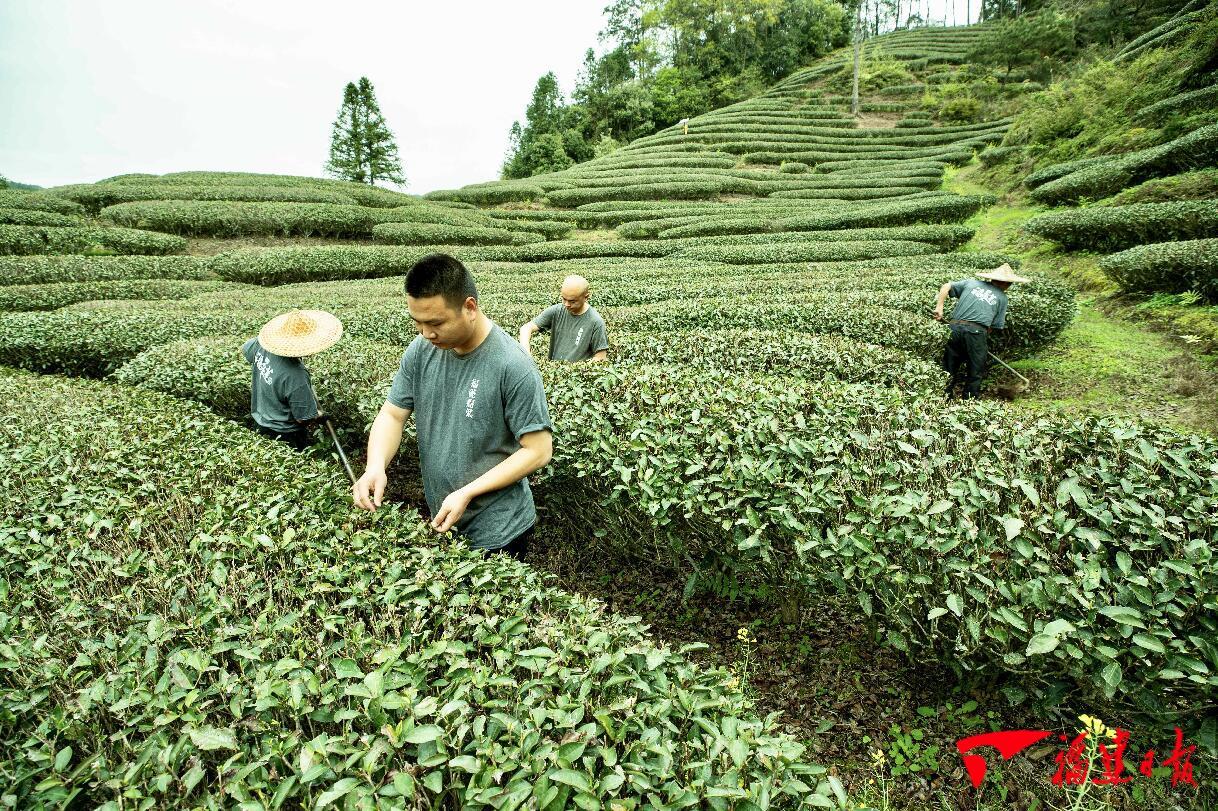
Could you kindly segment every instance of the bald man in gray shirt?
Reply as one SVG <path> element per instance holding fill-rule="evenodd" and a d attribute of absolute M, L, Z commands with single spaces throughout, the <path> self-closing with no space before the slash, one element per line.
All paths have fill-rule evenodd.
<path fill-rule="evenodd" d="M 519 341 L 525 351 L 531 353 L 530 342 L 536 332 L 551 331 L 551 338 L 548 358 L 552 360 L 575 362 L 586 360 L 602 361 L 607 359 L 608 344 L 605 323 L 596 309 L 589 304 L 590 288 L 586 278 L 573 274 L 564 280 L 560 294 L 563 302 L 551 306 L 520 328 Z"/>

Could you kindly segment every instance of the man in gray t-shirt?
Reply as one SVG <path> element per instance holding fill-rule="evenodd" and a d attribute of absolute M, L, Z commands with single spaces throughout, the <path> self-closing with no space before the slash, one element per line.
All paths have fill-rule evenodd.
<path fill-rule="evenodd" d="M 549 359 L 572 362 L 587 360 L 600 361 L 607 359 L 608 344 L 605 323 L 595 308 L 589 304 L 590 290 L 587 280 L 577 275 L 571 275 L 564 280 L 560 294 L 563 302 L 551 306 L 520 328 L 519 341 L 526 352 L 530 352 L 530 344 L 533 333 L 551 331 Z"/>
<path fill-rule="evenodd" d="M 951 331 L 945 351 L 943 364 L 949 375 L 946 391 L 948 398 L 952 397 L 957 383 L 964 378 L 964 399 L 979 397 L 981 380 L 985 370 L 988 353 L 988 334 L 991 329 L 1005 329 L 1008 299 L 1005 291 L 1015 282 L 1028 282 L 1027 278 L 1016 275 L 1007 263 L 995 270 L 978 273 L 978 279 L 966 279 L 945 283 L 938 292 L 934 314 L 936 320 L 943 320 L 945 300 L 950 296 L 957 299 L 950 322 Z"/>
<path fill-rule="evenodd" d="M 303 423 L 318 417 L 318 411 L 311 387 L 309 372 L 299 358 L 283 357 L 265 350 L 256 337 L 246 341 L 242 348 L 242 354 L 252 366 L 251 415 L 257 425 L 264 429 L 285 436 L 304 433 Z"/>
<path fill-rule="evenodd" d="M 369 437 L 367 470 L 353 488 L 354 502 L 368 511 L 380 506 L 387 480 L 386 467 L 398 449 L 407 416 L 414 414 L 425 497 L 433 518 L 431 526 L 441 533 L 455 527 L 475 548 L 500 550 L 522 558 L 537 519 L 527 476 L 547 464 L 552 456 L 552 428 L 540 375 L 533 360 L 480 310 L 472 276 L 456 258 L 434 253 L 416 262 L 406 277 L 407 306 L 420 334 L 407 348 Z"/>
<path fill-rule="evenodd" d="M 342 323 L 330 313 L 318 310 L 293 310 L 276 317 L 263 326 L 257 337 L 247 340 L 241 348 L 242 355 L 252 368 L 251 401 L 251 415 L 260 432 L 274 439 L 286 442 L 299 450 L 305 448 L 310 442 L 309 426 L 320 417 L 309 373 L 302 359 L 328 348 L 338 341 L 342 333 Z"/>

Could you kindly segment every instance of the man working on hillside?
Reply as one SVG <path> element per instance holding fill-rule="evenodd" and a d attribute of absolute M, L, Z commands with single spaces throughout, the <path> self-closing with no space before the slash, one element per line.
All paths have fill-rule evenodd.
<path fill-rule="evenodd" d="M 273 319 L 263 326 L 258 336 L 245 342 L 242 347 L 242 355 L 252 366 L 251 414 L 260 432 L 274 439 L 287 443 L 301 451 L 311 443 L 309 428 L 320 416 L 308 369 L 304 365 L 301 359 L 331 347 L 342 335 L 342 324 L 334 315 L 320 310 L 292 310 Z"/>
<path fill-rule="evenodd" d="M 571 275 L 564 280 L 560 293 L 562 301 L 547 308 L 538 316 L 520 327 L 519 342 L 526 352 L 530 354 L 530 342 L 534 333 L 548 330 L 552 332 L 548 359 L 572 362 L 585 360 L 602 361 L 607 359 L 608 346 L 605 323 L 596 309 L 589 304 L 590 292 L 588 281 L 583 276 Z"/>
<path fill-rule="evenodd" d="M 946 392 L 948 398 L 953 397 L 956 384 L 961 377 L 965 377 L 964 400 L 978 397 L 988 354 L 988 334 L 991 329 L 1004 329 L 1008 302 L 1006 291 L 1012 283 L 1030 281 L 1026 278 L 1015 274 L 1009 264 L 1004 264 L 996 270 L 977 273 L 978 279 L 967 279 L 946 283 L 939 289 L 935 304 L 934 316 L 937 321 L 944 318 L 944 304 L 949 295 L 958 299 L 950 320 L 951 330 L 943 362 L 949 377 Z M 960 375 L 963 366 L 967 371 L 966 375 Z"/>
<path fill-rule="evenodd" d="M 398 449 L 407 417 L 414 413 L 425 498 L 433 517 L 431 526 L 441 533 L 455 527 L 476 549 L 501 550 L 522 559 L 534 530 L 536 510 L 526 477 L 550 462 L 552 452 L 552 428 L 540 375 L 533 360 L 481 311 L 473 276 L 456 258 L 434 253 L 419 260 L 409 271 L 405 284 L 409 313 L 420 335 L 407 347 L 384 404 L 372 426 L 368 444 L 366 471 L 353 487 L 354 504 L 370 511 L 381 505 L 387 479 L 386 468 Z"/>

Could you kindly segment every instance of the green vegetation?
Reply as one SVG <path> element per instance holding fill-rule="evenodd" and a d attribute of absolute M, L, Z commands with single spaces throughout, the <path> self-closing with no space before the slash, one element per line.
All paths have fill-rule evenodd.
<path fill-rule="evenodd" d="M 129 228 L 106 228 L 73 226 L 0 225 L 0 255 L 69 254 L 101 253 L 154 255 L 180 253 L 187 247 L 185 240 L 172 236 Z"/>
<path fill-rule="evenodd" d="M 331 175 L 342 180 L 374 186 L 378 180 L 384 180 L 403 187 L 406 183 L 398 155 L 397 145 L 380 110 L 371 82 L 364 76 L 356 83 L 348 83 L 344 90 L 342 106 L 333 125 L 329 157 L 324 169 Z"/>
<path fill-rule="evenodd" d="M 638 625 L 549 586 L 525 566 L 426 541 L 424 525 L 413 511 L 386 508 L 374 518 L 350 518 L 349 498 L 327 468 L 176 399 L 114 386 L 46 379 L 0 372 L 6 483 L 0 501 L 7 571 L 29 573 L 7 581 L 7 597 L 21 611 L 4 617 L 6 678 L 0 700 L 7 718 L 0 755 L 8 795 L 23 806 L 86 801 L 97 806 L 114 796 L 161 805 L 272 800 L 298 805 L 449 798 L 465 808 L 498 807 L 505 796 L 559 809 L 570 803 L 635 807 L 635 797 L 653 795 L 671 802 L 769 797 L 792 808 L 831 794 L 821 770 L 801 761 L 803 746 L 748 713 L 724 670 L 694 666 L 678 652 L 649 643 Z M 207 500 L 185 496 L 202 479 L 210 483 Z M 144 734 L 111 736 L 109 728 L 139 724 Z M 103 568 L 74 566 L 75 556 L 109 563 Z M 47 408 L 47 402 L 72 402 L 73 413 Z M 264 468 L 282 471 L 271 481 L 255 475 Z M 147 489 L 179 497 L 144 498 Z"/>
<path fill-rule="evenodd" d="M 502 244 L 515 245 L 544 241 L 545 237 L 537 233 L 511 231 L 504 229 L 411 223 L 386 223 L 373 227 L 373 236 L 383 242 L 406 245 L 497 245 Z"/>
<path fill-rule="evenodd" d="M 1095 250 L 1116 250 L 1146 243 L 1194 239 L 1204 237 L 1218 237 L 1218 205 L 1213 201 L 1190 201 L 1186 202 L 1133 204 L 1121 206 L 1093 207 L 1076 210 L 1057 211 L 1035 217 L 1023 226 L 1029 232 L 1057 242 L 1067 248 L 1083 248 Z"/>
<path fill-rule="evenodd" d="M 1104 258 L 1100 263 L 1101 269 L 1124 289 L 1136 291 L 1197 292 L 1213 301 L 1218 301 L 1218 239 L 1199 239 L 1186 241 L 1141 245 Z"/>
<path fill-rule="evenodd" d="M 131 174 L 33 193 L 0 191 L 0 230 L 119 232 L 124 225 L 197 256 L 0 256 L 0 365 L 0 432 L 0 592 L 18 609 L 1 612 L 0 765 L 8 805 L 643 808 L 851 807 L 844 786 L 810 761 L 837 766 L 857 801 L 870 774 L 901 793 L 900 810 L 946 805 L 966 787 L 952 742 L 970 730 L 1029 727 L 1102 711 L 1151 732 L 1180 723 L 1202 759 L 1214 742 L 1207 707 L 1218 686 L 1214 504 L 1218 499 L 1218 448 L 1213 389 L 1194 353 L 1218 351 L 1213 185 L 1208 10 L 1152 1 L 1124 16 L 1090 0 L 1070 12 L 1032 0 L 985 0 L 986 25 L 877 34 L 885 9 L 868 18 L 860 120 L 848 113 L 851 66 L 843 11 L 815 2 L 698 4 L 625 0 L 610 7 L 611 52 L 589 61 L 572 105 L 543 77 L 501 180 L 414 197 L 360 182 L 222 172 Z M 610 331 L 608 364 L 540 364 L 557 438 L 554 460 L 531 478 L 543 519 L 529 564 L 475 555 L 430 532 L 415 509 L 419 480 L 408 435 L 382 511 L 356 514 L 326 445 L 298 455 L 247 431 L 249 367 L 235 348 L 287 308 L 325 308 L 343 319 L 344 340 L 309 363 L 320 399 L 356 458 L 414 326 L 400 278 L 424 254 L 455 254 L 475 272 L 482 309 L 509 332 L 555 302 L 563 276 L 584 275 Z M 1008 321 L 990 347 L 1033 380 L 1022 401 L 943 402 L 945 327 L 928 316 L 939 286 L 1008 261 L 1033 281 L 1011 288 Z M 1103 307 L 1170 321 L 1180 343 L 1078 305 L 1063 278 L 1104 291 Z M 623 594 L 598 592 L 588 562 L 636 584 Z M 1030 804 L 1026 785 L 1018 797 L 974 795 L 978 809 Z M 1104 795 L 1135 809 L 1157 807 L 1118 788 Z M 1079 208 L 1039 211 L 1026 200 L 1078 201 Z M 996 369 L 988 393 L 1007 391 Z"/>

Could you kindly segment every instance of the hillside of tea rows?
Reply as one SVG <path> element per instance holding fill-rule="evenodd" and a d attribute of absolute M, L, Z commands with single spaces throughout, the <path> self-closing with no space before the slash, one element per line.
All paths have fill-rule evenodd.
<path fill-rule="evenodd" d="M 368 185 L 285 175 L 203 171 L 120 175 L 92 184 L 0 193 L 0 794 L 14 807 L 604 808 L 1029 807 L 1061 795 L 1043 761 L 992 765 L 991 787 L 973 793 L 953 745 L 958 737 L 998 728 L 1074 729 L 1079 712 L 1102 716 L 1161 746 L 1177 725 L 1197 744 L 1196 771 L 1211 783 L 1218 717 L 1218 438 L 1116 413 L 1019 407 L 993 395 L 1010 379 L 995 372 L 985 399 L 944 401 L 946 327 L 929 316 L 940 285 L 1009 262 L 1033 280 L 1011 288 L 1008 321 L 990 348 L 1021 369 L 1058 350 L 1079 311 L 1073 277 L 1048 269 L 1080 252 L 1112 287 L 1203 309 L 1218 298 L 1218 131 L 1213 76 L 1182 57 L 1218 29 L 1218 5 L 1195 2 L 1103 63 L 1203 86 L 1162 99 L 1130 97 L 1148 136 L 1124 149 L 1059 161 L 1027 135 L 1027 110 L 1058 88 L 995 78 L 966 59 L 987 26 L 908 29 L 867 41 L 858 118 L 841 90 L 853 53 L 841 49 L 745 101 L 709 112 L 562 171 L 412 196 Z M 346 478 L 324 442 L 302 456 L 249 430 L 249 367 L 237 349 L 271 317 L 292 308 L 325 308 L 343 320 L 344 340 L 309 363 L 318 395 L 356 463 L 413 327 L 401 278 L 418 258 L 438 250 L 458 257 L 474 272 L 483 310 L 510 333 L 552 303 L 566 274 L 586 276 L 610 331 L 610 363 L 570 365 L 538 361 L 555 427 L 555 457 L 533 480 L 540 516 L 538 546 L 524 563 L 476 554 L 428 529 L 413 439 L 407 437 L 390 476 L 390 510 L 354 511 Z M 1102 799 L 1136 808 L 1191 807 L 1200 795 L 1159 785 L 1103 788 Z M 976 82 L 999 88 L 972 120 L 959 120 L 934 101 Z M 1022 212 L 1016 241 L 986 239 L 997 212 Z"/>

